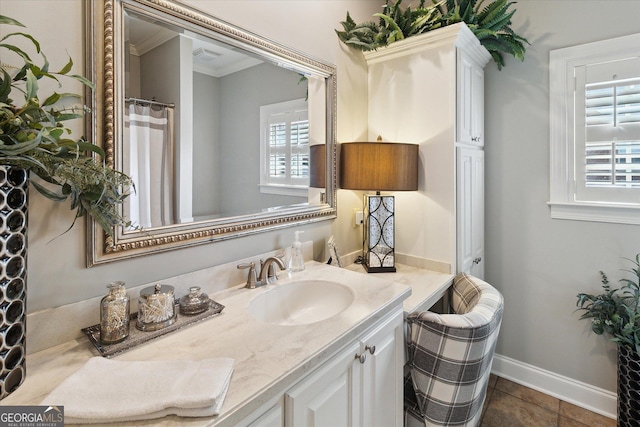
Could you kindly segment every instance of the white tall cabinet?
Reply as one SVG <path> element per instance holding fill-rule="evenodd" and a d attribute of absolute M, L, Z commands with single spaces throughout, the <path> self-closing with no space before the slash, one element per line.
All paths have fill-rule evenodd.
<path fill-rule="evenodd" d="M 466 271 L 482 278 L 484 273 L 484 67 L 492 57 L 463 22 L 397 42 L 385 48 L 365 53 L 368 69 L 368 115 L 369 141 L 380 135 L 384 141 L 420 144 L 419 190 L 415 192 L 396 192 L 396 253 L 430 261 L 452 272 Z"/>

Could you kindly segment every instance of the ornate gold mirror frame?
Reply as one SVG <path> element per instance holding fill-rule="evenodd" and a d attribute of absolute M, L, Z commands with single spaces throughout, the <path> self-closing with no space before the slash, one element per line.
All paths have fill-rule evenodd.
<path fill-rule="evenodd" d="M 123 87 L 124 47 L 124 11 L 143 14 L 157 20 L 227 44 L 265 60 L 317 79 L 324 79 L 325 115 L 323 122 L 326 148 L 326 185 L 320 202 L 284 206 L 259 212 L 157 227 L 140 231 L 115 229 L 112 237 L 102 231 L 93 220 L 88 220 L 88 266 L 234 238 L 329 219 L 336 217 L 336 96 L 336 67 L 270 41 L 251 32 L 234 26 L 181 3 L 167 0 L 91 0 L 86 3 L 86 19 L 88 42 L 87 54 L 88 72 L 95 84 L 95 90 L 86 97 L 93 112 L 87 122 L 93 141 L 101 141 L 106 154 L 105 162 L 112 167 L 117 167 L 122 154 L 118 152 L 123 129 L 124 91 Z"/>

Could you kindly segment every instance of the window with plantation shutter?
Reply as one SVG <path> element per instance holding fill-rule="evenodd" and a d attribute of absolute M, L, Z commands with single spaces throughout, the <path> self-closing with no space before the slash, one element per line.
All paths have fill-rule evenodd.
<path fill-rule="evenodd" d="M 553 218 L 586 220 L 621 223 L 640 224 L 640 34 L 552 51 L 550 57 L 551 127 L 551 214 Z"/>
<path fill-rule="evenodd" d="M 309 183 L 309 126 L 307 104 L 304 99 L 262 106 L 260 110 L 261 122 L 261 191 L 267 193 L 305 196 Z"/>
<path fill-rule="evenodd" d="M 575 68 L 575 104 L 576 118 L 575 135 L 576 157 L 576 196 L 578 200 L 621 203 L 640 202 L 640 58 L 628 58 L 620 60 L 582 66 Z"/>

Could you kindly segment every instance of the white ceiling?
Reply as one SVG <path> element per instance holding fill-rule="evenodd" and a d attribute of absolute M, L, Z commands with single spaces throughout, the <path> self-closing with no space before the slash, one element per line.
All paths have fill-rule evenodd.
<path fill-rule="evenodd" d="M 180 29 L 172 29 L 159 23 L 149 22 L 126 14 L 125 21 L 126 37 L 129 41 L 131 54 L 140 56 L 180 34 L 192 40 L 194 71 L 218 77 L 233 73 L 262 63 L 263 62 L 233 47 L 188 31 Z"/>

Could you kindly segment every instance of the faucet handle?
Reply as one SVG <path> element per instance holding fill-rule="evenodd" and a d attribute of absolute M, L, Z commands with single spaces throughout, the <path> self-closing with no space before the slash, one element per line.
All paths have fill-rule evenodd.
<path fill-rule="evenodd" d="M 249 269 L 246 285 L 247 288 L 253 289 L 256 287 L 257 281 L 257 276 L 254 262 L 249 262 L 251 263 L 242 263 L 237 265 L 237 269 Z"/>

